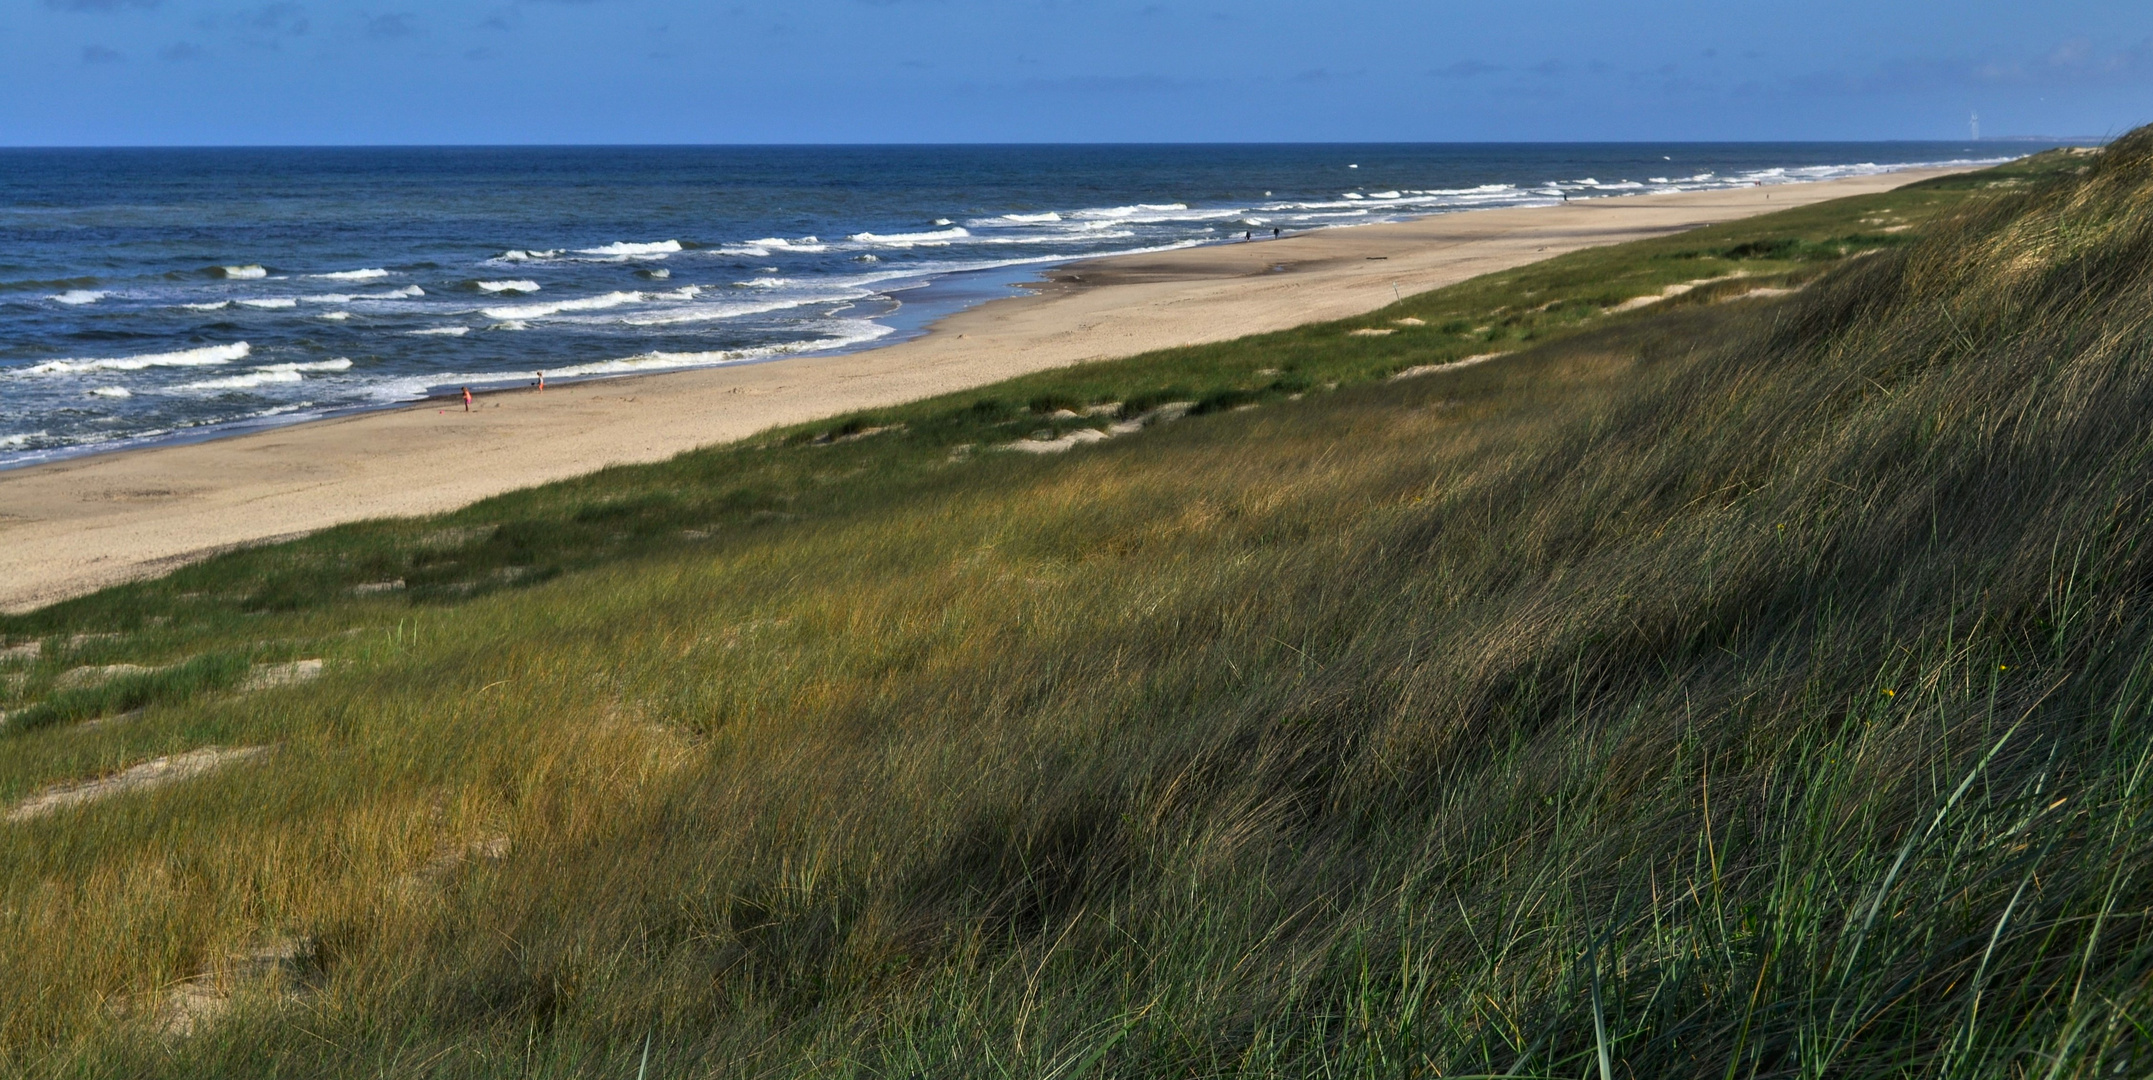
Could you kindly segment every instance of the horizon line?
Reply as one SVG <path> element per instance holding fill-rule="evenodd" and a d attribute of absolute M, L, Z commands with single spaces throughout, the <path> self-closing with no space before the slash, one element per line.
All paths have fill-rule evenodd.
<path fill-rule="evenodd" d="M 1973 145 L 2011 143 L 2105 144 L 2114 140 L 2114 135 L 2033 135 L 1991 135 L 1978 138 L 1636 139 L 1588 140 L 1529 139 L 1509 140 L 1368 140 L 1346 141 L 1283 140 L 1240 141 L 1236 140 L 1170 141 L 1157 140 L 841 142 L 593 142 L 231 143 L 127 143 L 93 144 L 43 143 L 0 144 L 0 152 L 28 150 L 399 150 L 430 149 L 465 150 L 494 149 L 883 149 L 900 148 L 1187 147 L 1565 146 L 1706 146 L 1947 144 Z"/>

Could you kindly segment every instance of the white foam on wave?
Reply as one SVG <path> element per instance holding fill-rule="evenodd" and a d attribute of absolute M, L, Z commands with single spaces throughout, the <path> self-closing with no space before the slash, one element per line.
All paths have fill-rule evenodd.
<path fill-rule="evenodd" d="M 447 336 L 460 337 L 470 332 L 470 328 L 466 326 L 443 326 L 409 331 L 406 333 L 416 336 Z"/>
<path fill-rule="evenodd" d="M 334 311 L 321 314 L 319 318 L 332 321 L 342 321 L 350 319 L 352 316 L 350 312 L 346 311 Z"/>
<path fill-rule="evenodd" d="M 106 297 L 108 292 L 93 290 L 73 289 L 47 298 L 52 301 L 63 304 L 73 306 L 92 304 Z"/>
<path fill-rule="evenodd" d="M 523 320 L 511 319 L 489 326 L 488 330 L 511 331 L 509 332 L 529 330 L 529 323 Z"/>
<path fill-rule="evenodd" d="M 103 386 L 90 389 L 86 393 L 90 396 L 118 399 L 131 398 L 132 394 L 127 388 L 116 386 Z"/>
<path fill-rule="evenodd" d="M 238 376 L 181 384 L 170 388 L 175 391 L 207 391 L 245 389 L 276 383 L 299 383 L 304 378 L 297 373 L 279 372 L 258 372 Z"/>
<path fill-rule="evenodd" d="M 587 249 L 577 249 L 578 254 L 604 256 L 649 257 L 666 255 L 680 252 L 685 249 L 677 239 L 650 243 L 618 242 Z"/>
<path fill-rule="evenodd" d="M 495 293 L 513 292 L 518 293 L 534 293 L 540 291 L 539 283 L 527 280 L 505 280 L 503 281 L 475 281 L 475 286 L 484 292 Z"/>
<path fill-rule="evenodd" d="M 643 302 L 645 293 L 630 291 L 617 291 L 598 296 L 533 304 L 499 306 L 480 309 L 487 318 L 507 320 L 545 317 L 564 312 L 598 310 L 629 304 Z"/>
<path fill-rule="evenodd" d="M 631 304 L 693 299 L 702 290 L 697 286 L 689 286 L 661 294 L 633 291 L 617 291 L 593 297 L 540 303 L 483 308 L 480 313 L 489 318 L 504 320 L 522 320 L 548 317 L 563 313 L 601 310 Z"/>
<path fill-rule="evenodd" d="M 415 285 L 386 292 L 369 294 L 360 294 L 350 299 L 362 301 L 373 301 L 407 299 L 421 297 L 427 295 L 424 289 Z"/>
<path fill-rule="evenodd" d="M 1051 211 L 1040 213 L 1013 213 L 1002 215 L 997 221 L 1019 224 L 1029 224 L 1056 223 L 1064 220 L 1061 214 Z"/>
<path fill-rule="evenodd" d="M 243 299 L 236 302 L 240 305 L 251 308 L 263 310 L 283 310 L 297 307 L 299 301 L 295 298 L 267 298 L 263 299 Z"/>
<path fill-rule="evenodd" d="M 217 272 L 226 279 L 239 280 L 261 279 L 267 276 L 267 272 L 265 268 L 259 265 L 250 264 L 241 266 L 223 266 L 217 268 Z"/>
<path fill-rule="evenodd" d="M 810 254 L 825 252 L 830 247 L 815 236 L 806 236 L 795 240 L 773 237 L 762 238 L 719 247 L 715 251 L 720 255 L 735 257 L 767 258 L 775 252 L 806 253 Z"/>
<path fill-rule="evenodd" d="M 782 287 L 793 283 L 792 279 L 781 277 L 769 277 L 765 276 L 732 283 L 737 287 L 765 289 Z"/>
<path fill-rule="evenodd" d="M 1076 211 L 1072 216 L 1079 219 L 1094 220 L 1109 220 L 1144 217 L 1162 213 L 1180 212 L 1190 210 L 1186 203 L 1166 204 L 1137 204 L 1117 207 L 1095 208 Z"/>
<path fill-rule="evenodd" d="M 540 261 L 557 258 L 566 253 L 563 249 L 540 250 L 517 250 L 509 250 L 489 261 L 510 263 L 532 261 Z"/>
<path fill-rule="evenodd" d="M 207 346 L 189 350 L 115 358 L 70 358 L 51 360 L 23 369 L 23 373 L 32 375 L 71 374 L 95 371 L 132 371 L 158 367 L 182 367 L 219 365 L 246 358 L 251 352 L 250 344 L 243 342 L 230 344 Z"/>
<path fill-rule="evenodd" d="M 352 362 L 347 358 L 337 358 L 328 361 L 284 363 L 257 367 L 244 374 L 183 384 L 173 387 L 174 391 L 194 391 L 244 389 L 275 384 L 290 384 L 302 382 L 307 373 L 338 372 L 350 369 Z"/>
<path fill-rule="evenodd" d="M 642 310 L 613 319 L 621 325 L 640 327 L 660 327 L 724 321 L 821 304 L 850 303 L 869 298 L 877 294 L 863 289 L 845 289 L 805 295 L 764 294 L 768 299 L 747 302 L 690 304 L 654 311 Z"/>
<path fill-rule="evenodd" d="M 385 269 L 373 268 L 347 271 L 306 275 L 313 279 L 344 281 L 361 281 L 374 280 L 390 276 L 390 272 Z"/>
<path fill-rule="evenodd" d="M 919 246 L 946 246 L 954 241 L 969 238 L 972 234 L 964 227 L 954 227 L 930 232 L 887 234 L 864 232 L 850 235 L 848 239 L 857 243 L 900 248 Z"/>
<path fill-rule="evenodd" d="M 1007 236 L 994 236 L 976 239 L 976 243 L 987 245 L 1047 244 L 1078 242 L 1086 243 L 1104 240 L 1134 238 L 1138 233 L 1125 229 L 1106 229 L 1088 230 L 1076 233 L 1065 233 Z"/>
<path fill-rule="evenodd" d="M 27 445 L 34 440 L 51 437 L 49 431 L 39 429 L 39 431 L 0 436 L 0 450 L 13 449 L 19 449 Z"/>
<path fill-rule="evenodd" d="M 179 307 L 189 310 L 198 311 L 215 311 L 222 310 L 230 306 L 230 300 L 212 302 L 179 304 Z"/>

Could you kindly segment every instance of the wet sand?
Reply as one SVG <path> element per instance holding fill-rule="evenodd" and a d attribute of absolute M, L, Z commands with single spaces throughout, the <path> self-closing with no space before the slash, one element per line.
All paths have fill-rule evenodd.
<path fill-rule="evenodd" d="M 1355 316 L 1412 294 L 1582 248 L 1656 236 L 1835 198 L 1885 190 L 1947 172 L 1929 169 L 1809 184 L 1588 200 L 1555 206 L 1441 214 L 1404 223 L 1319 231 L 1284 238 L 1096 260 L 1057 267 L 1032 295 L 990 302 L 943 319 L 921 338 L 869 351 L 486 395 L 476 410 L 430 402 L 201 442 L 97 455 L 0 472 L 0 610 L 21 611 L 163 571 L 235 546 L 286 538 L 357 519 L 442 512 L 499 493 L 624 463 L 650 462 L 773 427 L 957 391 L 1040 370 Z"/>

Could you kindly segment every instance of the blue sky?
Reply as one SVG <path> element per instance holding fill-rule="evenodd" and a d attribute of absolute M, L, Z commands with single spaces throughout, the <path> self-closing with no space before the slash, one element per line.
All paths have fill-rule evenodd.
<path fill-rule="evenodd" d="M 1148 141 L 1361 141 L 1964 138 L 1975 110 L 1986 134 L 2104 134 L 2153 119 L 2153 3 L 2106 0 L 1819 0 L 1815 2 L 1490 0 L 426 0 L 0 0 L 0 145 Z"/>

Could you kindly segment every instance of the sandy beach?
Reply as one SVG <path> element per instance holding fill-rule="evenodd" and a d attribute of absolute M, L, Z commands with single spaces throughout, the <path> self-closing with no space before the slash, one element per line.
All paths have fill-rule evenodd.
<path fill-rule="evenodd" d="M 426 403 L 201 442 L 91 456 L 0 472 L 0 609 L 18 612 L 164 570 L 233 546 L 283 538 L 354 520 L 445 511 L 499 493 L 623 463 L 647 462 L 783 425 L 960 390 L 1035 371 L 1358 315 L 1391 303 L 1395 293 L 1419 292 L 1586 247 L 1640 239 L 1830 199 L 1886 190 L 1947 171 L 1913 170 L 1819 183 L 1580 201 L 1558 206 L 1442 214 L 1405 223 L 1320 231 L 1286 238 L 1098 260 L 1057 267 L 1034 295 L 995 301 L 952 315 L 920 338 L 875 350 L 488 395 L 473 413 Z"/>

